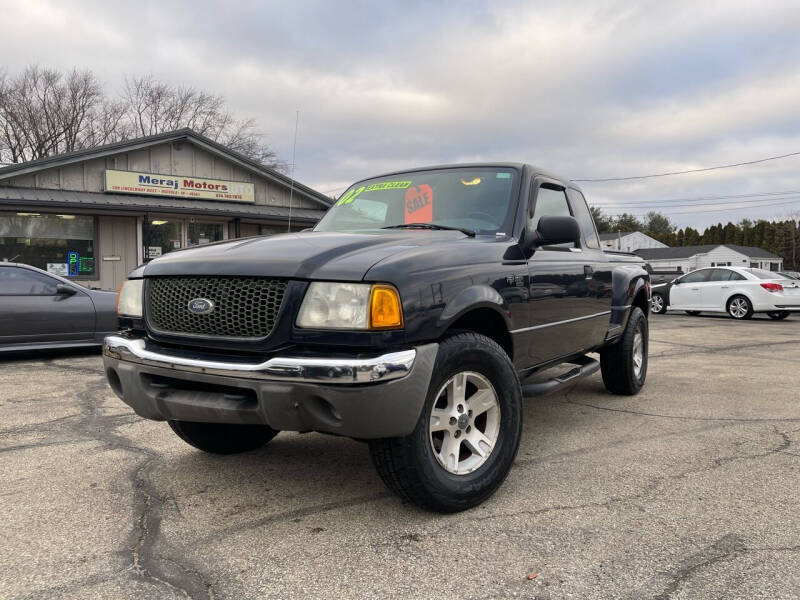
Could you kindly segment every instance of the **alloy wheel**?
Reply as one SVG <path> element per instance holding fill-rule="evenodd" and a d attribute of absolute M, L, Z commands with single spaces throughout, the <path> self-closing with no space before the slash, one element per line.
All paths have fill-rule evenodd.
<path fill-rule="evenodd" d="M 735 318 L 740 319 L 745 317 L 749 311 L 749 307 L 747 301 L 743 298 L 739 297 L 732 300 L 729 305 L 729 313 Z"/>
<path fill-rule="evenodd" d="M 500 408 L 497 394 L 491 383 L 481 374 L 470 371 L 464 371 L 453 376 L 441 387 L 433 404 L 429 425 L 430 444 L 438 463 L 449 473 L 461 475 L 473 472 L 485 463 L 497 443 L 500 430 Z"/>
<path fill-rule="evenodd" d="M 664 301 L 663 297 L 659 294 L 654 294 L 651 299 L 651 305 L 652 311 L 656 313 L 660 313 L 664 305 Z"/>
<path fill-rule="evenodd" d="M 633 354 L 633 360 L 634 374 L 637 379 L 641 377 L 642 368 L 644 363 L 644 333 L 640 324 L 635 331 L 632 350 Z"/>

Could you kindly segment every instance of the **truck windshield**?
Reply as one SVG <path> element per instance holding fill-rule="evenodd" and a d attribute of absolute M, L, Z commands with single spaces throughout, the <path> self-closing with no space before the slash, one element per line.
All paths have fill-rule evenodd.
<path fill-rule="evenodd" d="M 507 230 L 503 227 L 511 221 L 512 201 L 517 184 L 517 170 L 510 168 L 480 167 L 418 171 L 361 181 L 344 192 L 317 225 L 314 231 L 339 232 L 352 232 L 428 224 L 446 228 L 464 229 L 479 234 L 493 234 Z"/>

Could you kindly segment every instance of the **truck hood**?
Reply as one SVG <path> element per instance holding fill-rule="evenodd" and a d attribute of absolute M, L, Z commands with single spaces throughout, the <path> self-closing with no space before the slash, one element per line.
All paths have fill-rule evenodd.
<path fill-rule="evenodd" d="M 463 233 L 456 231 L 413 230 L 365 233 L 306 232 L 244 239 L 197 247 L 170 253 L 150 262 L 145 268 L 143 276 L 207 275 L 250 276 L 264 276 L 293 279 L 303 279 L 357 281 L 362 279 L 371 267 L 385 258 L 423 246 L 466 238 Z"/>

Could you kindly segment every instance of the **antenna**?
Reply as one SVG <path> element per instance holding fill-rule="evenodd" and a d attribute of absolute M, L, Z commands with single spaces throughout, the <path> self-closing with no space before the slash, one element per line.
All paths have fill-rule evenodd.
<path fill-rule="evenodd" d="M 295 127 L 293 148 L 292 161 L 290 191 L 287 232 L 291 232 L 292 203 L 294 183 L 295 163 L 296 151 L 297 135 L 299 123 L 299 108 L 296 112 L 296 123 Z"/>

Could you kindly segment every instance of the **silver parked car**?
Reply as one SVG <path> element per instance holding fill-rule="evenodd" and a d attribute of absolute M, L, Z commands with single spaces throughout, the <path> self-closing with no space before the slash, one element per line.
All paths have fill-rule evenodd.
<path fill-rule="evenodd" d="M 88 289 L 74 282 L 28 265 L 0 262 L 0 351 L 17 351 L 67 347 L 100 346 L 105 336 L 117 330 L 116 292 Z"/>

